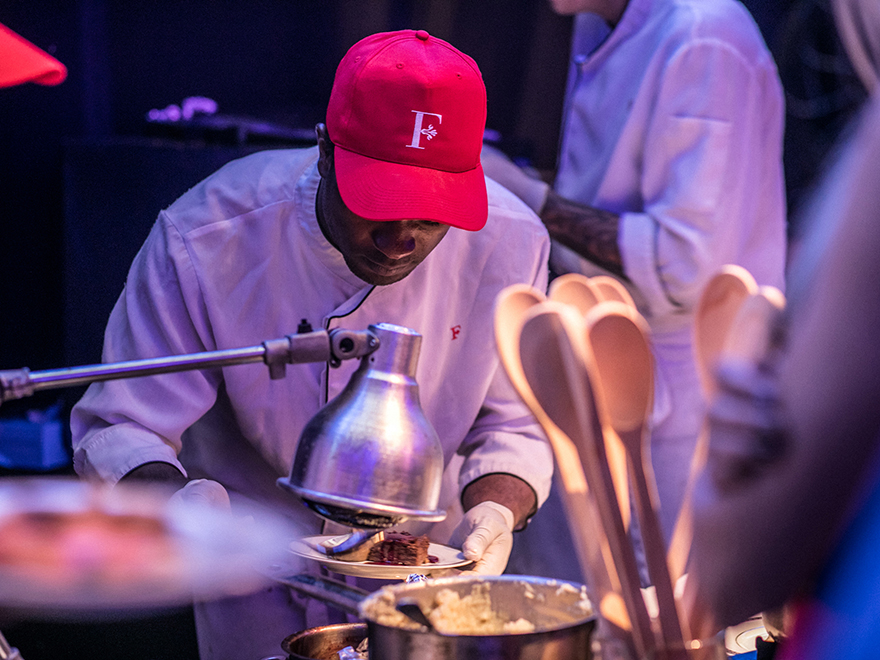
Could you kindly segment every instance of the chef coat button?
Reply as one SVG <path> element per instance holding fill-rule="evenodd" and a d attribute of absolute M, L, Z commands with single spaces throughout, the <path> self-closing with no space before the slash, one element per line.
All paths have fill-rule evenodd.
<path fill-rule="evenodd" d="M 428 32 L 424 30 L 418 30 L 416 33 L 416 37 L 424 41 L 427 41 L 429 37 L 430 36 Z"/>

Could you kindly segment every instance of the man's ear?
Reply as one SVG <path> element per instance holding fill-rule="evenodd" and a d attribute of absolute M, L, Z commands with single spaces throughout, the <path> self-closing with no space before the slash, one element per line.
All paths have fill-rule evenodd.
<path fill-rule="evenodd" d="M 326 125 L 322 123 L 318 123 L 315 128 L 319 152 L 318 169 L 322 178 L 326 178 L 330 174 L 333 164 L 333 145 L 327 133 Z"/>

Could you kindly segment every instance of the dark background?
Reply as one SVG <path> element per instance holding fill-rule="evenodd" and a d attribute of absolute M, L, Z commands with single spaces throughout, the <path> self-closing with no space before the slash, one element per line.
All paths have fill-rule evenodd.
<path fill-rule="evenodd" d="M 426 29 L 470 54 L 480 65 L 488 91 L 488 128 L 500 132 L 504 149 L 548 173 L 554 169 L 567 64 L 571 19 L 555 15 L 544 0 L 152 0 L 6 0 L 0 7 L 0 22 L 64 62 L 70 74 L 57 88 L 26 84 L 0 91 L 0 369 L 49 369 L 99 362 L 103 324 L 123 285 L 127 267 L 160 210 L 226 161 L 258 149 L 307 144 L 314 124 L 322 119 L 337 62 L 355 41 L 373 32 L 406 28 Z M 0 628 L 27 660 L 46 658 L 195 658 L 191 614 L 185 607 L 134 621 L 116 622 L 0 622 Z M 196 123 L 175 127 L 146 122 L 146 114 L 192 96 L 210 97 L 234 128 L 221 130 Z M 65 414 L 82 392 L 79 388 L 41 392 L 27 399 L 2 404 L 0 418 L 20 417 L 30 408 L 42 409 L 60 401 Z M 770 42 L 789 1 L 753 0 L 746 2 Z M 251 131 L 258 121 L 269 125 L 269 130 Z M 293 139 L 280 129 L 296 129 Z"/>

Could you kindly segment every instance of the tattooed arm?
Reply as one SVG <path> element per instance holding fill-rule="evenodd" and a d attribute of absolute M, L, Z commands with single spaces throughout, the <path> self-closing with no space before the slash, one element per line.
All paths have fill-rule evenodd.
<path fill-rule="evenodd" d="M 623 270 L 622 259 L 618 244 L 618 237 L 620 216 L 614 213 L 577 203 L 562 197 L 551 190 L 548 194 L 540 215 L 552 238 L 574 251 L 584 258 L 602 267 L 622 279 L 627 279 Z"/>

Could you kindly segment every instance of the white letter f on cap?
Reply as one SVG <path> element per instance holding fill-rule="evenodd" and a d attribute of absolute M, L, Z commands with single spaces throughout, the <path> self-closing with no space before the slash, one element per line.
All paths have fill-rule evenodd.
<path fill-rule="evenodd" d="M 432 139 L 438 132 L 429 124 L 428 128 L 422 128 L 423 124 L 423 118 L 427 115 L 436 117 L 438 120 L 438 125 L 442 123 L 442 115 L 432 113 L 412 110 L 416 114 L 412 142 L 406 146 L 410 148 L 425 149 L 420 144 L 420 139 L 422 135 L 426 135 L 428 140 Z"/>

